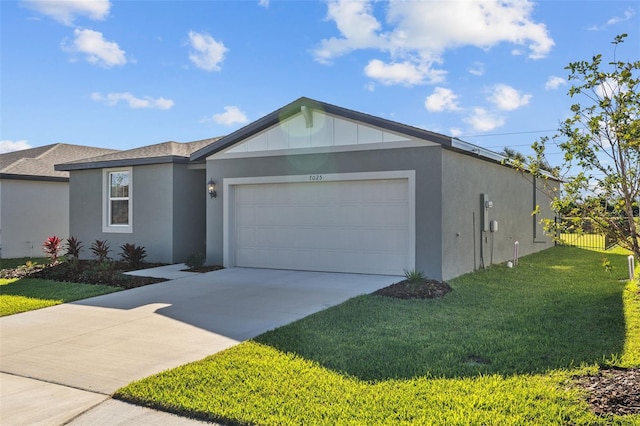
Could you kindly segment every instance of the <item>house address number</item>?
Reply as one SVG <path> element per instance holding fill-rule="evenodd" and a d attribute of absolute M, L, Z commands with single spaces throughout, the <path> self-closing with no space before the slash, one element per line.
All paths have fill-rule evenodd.
<path fill-rule="evenodd" d="M 323 180 L 323 176 L 321 175 L 310 175 L 309 178 L 310 181 L 321 181 Z"/>

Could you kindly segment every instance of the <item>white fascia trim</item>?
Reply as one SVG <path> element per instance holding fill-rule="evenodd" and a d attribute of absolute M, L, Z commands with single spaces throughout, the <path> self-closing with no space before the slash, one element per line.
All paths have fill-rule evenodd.
<path fill-rule="evenodd" d="M 102 199 L 102 233 L 133 233 L 133 167 L 126 167 L 122 168 L 102 169 L 102 189 L 101 193 Z M 109 196 L 109 172 L 127 171 L 129 174 L 129 208 L 128 215 L 129 225 L 109 225 L 109 208 L 108 204 Z"/>
<path fill-rule="evenodd" d="M 407 141 L 389 142 L 362 144 L 351 145 L 329 146 L 309 148 L 286 149 L 280 150 L 230 153 L 223 151 L 219 152 L 207 157 L 207 160 L 247 158 L 264 157 L 297 155 L 320 154 L 360 151 L 365 151 L 385 149 L 406 148 L 433 146 L 438 146 L 438 144 L 424 140 L 409 140 Z M 233 146 L 228 148 L 232 150 Z"/>
<path fill-rule="evenodd" d="M 415 239 L 416 219 L 415 213 L 416 207 L 416 193 L 415 170 L 400 170 L 398 171 L 368 172 L 302 175 L 229 178 L 223 179 L 224 204 L 223 209 L 223 266 L 226 268 L 235 266 L 233 235 L 234 219 L 233 210 L 235 198 L 234 187 L 239 185 L 256 184 L 299 183 L 315 183 L 344 181 L 398 179 L 406 179 L 408 183 L 409 199 L 409 232 L 408 251 L 410 262 L 410 269 L 415 269 L 415 251 L 416 243 Z"/>

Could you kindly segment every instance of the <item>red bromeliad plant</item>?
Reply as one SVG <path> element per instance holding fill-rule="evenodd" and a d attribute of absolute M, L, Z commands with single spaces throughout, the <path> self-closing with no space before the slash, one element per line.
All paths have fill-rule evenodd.
<path fill-rule="evenodd" d="M 49 237 L 44 241 L 43 246 L 43 250 L 47 256 L 51 261 L 52 265 L 56 263 L 61 249 L 61 239 L 55 235 Z"/>

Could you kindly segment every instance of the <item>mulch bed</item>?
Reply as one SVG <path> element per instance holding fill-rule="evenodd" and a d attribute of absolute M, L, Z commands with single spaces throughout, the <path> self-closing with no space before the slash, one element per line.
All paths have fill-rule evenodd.
<path fill-rule="evenodd" d="M 181 271 L 192 272 L 203 273 L 215 271 L 223 269 L 223 267 L 218 265 L 212 265 L 208 266 L 203 266 L 194 268 L 190 268 L 181 270 Z"/>
<path fill-rule="evenodd" d="M 0 269 L 0 278 L 36 278 L 64 282 L 71 282 L 89 284 L 98 284 L 128 289 L 134 288 L 166 281 L 164 278 L 147 277 L 128 275 L 123 273 L 133 269 L 121 262 L 113 262 L 106 264 L 100 264 L 94 261 L 82 260 L 75 262 L 64 262 L 53 265 L 37 265 L 30 267 L 22 267 L 11 269 Z M 145 269 L 163 265 L 154 263 L 143 263 L 134 269 Z"/>
<path fill-rule="evenodd" d="M 407 280 L 404 280 L 374 292 L 373 294 L 388 297 L 403 299 L 431 299 L 441 297 L 452 291 L 451 287 L 447 283 L 434 280 L 425 280 L 424 282 L 417 284 L 411 283 Z"/>
<path fill-rule="evenodd" d="M 0 270 L 0 278 L 23 278 L 27 277 L 44 279 L 63 282 L 72 282 L 90 284 L 98 284 L 128 289 L 162 282 L 168 280 L 161 278 L 127 275 L 123 272 L 134 270 L 141 270 L 166 265 L 158 263 L 143 263 L 134 268 L 129 267 L 126 263 L 114 261 L 103 264 L 90 260 L 81 260 L 74 262 L 61 262 L 55 265 L 43 265 L 39 264 L 29 267 L 22 267 Z M 198 267 L 183 270 L 185 271 L 203 273 L 223 269 L 220 265 Z"/>
<path fill-rule="evenodd" d="M 610 367 L 608 368 L 602 368 L 596 375 L 583 376 L 576 379 L 576 384 L 587 392 L 586 398 L 593 412 L 600 416 L 615 414 L 619 415 L 640 414 L 640 368 L 631 368 L 627 369 L 621 368 Z"/>

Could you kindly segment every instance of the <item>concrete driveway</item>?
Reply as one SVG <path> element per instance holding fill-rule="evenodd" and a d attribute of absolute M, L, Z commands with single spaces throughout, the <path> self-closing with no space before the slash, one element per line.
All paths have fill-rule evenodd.
<path fill-rule="evenodd" d="M 9 425 L 30 424 L 62 424 L 108 399 L 115 390 L 133 381 L 167 369 L 200 359 L 262 333 L 342 302 L 357 295 L 369 293 L 398 281 L 400 277 L 234 268 L 203 274 L 195 274 L 161 283 L 16 315 L 0 318 L 0 423 Z M 100 411 L 100 406 L 88 412 Z M 123 419 L 122 424 L 133 424 Z M 121 413 L 122 406 L 115 409 Z"/>

